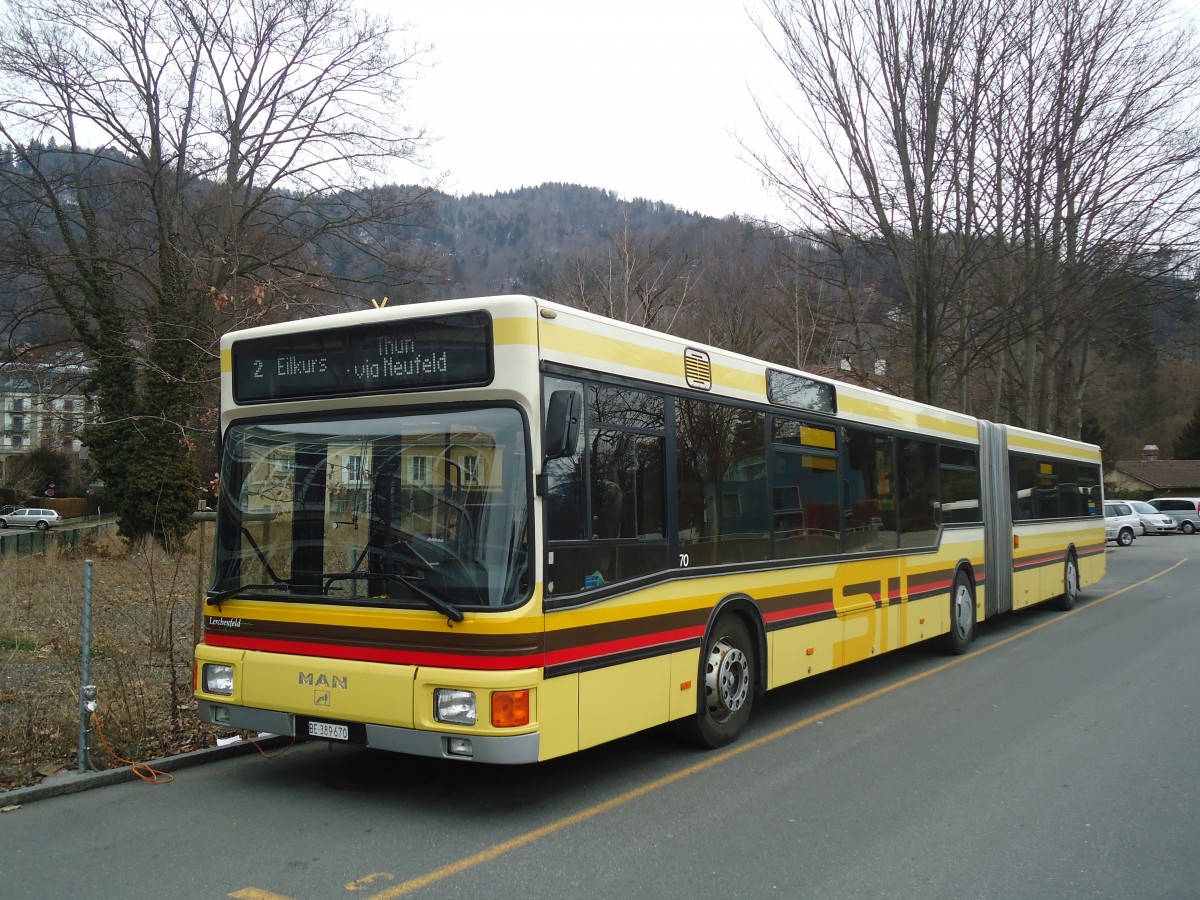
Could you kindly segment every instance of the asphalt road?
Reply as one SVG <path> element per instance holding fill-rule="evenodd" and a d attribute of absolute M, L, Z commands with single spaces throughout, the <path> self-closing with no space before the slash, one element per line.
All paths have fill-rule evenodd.
<path fill-rule="evenodd" d="M 723 752 L 705 753 L 679 748 L 658 730 L 546 765 L 492 769 L 308 743 L 270 760 L 252 755 L 181 771 L 168 786 L 133 782 L 36 802 L 0 816 L 0 897 L 243 898 L 622 898 L 1180 898 L 1200 896 L 1200 537 L 1145 538 L 1109 553 L 1109 576 L 1070 614 L 1035 609 L 986 624 L 969 654 L 952 660 L 919 649 L 898 653 L 773 693 L 760 705 L 742 742 Z"/>

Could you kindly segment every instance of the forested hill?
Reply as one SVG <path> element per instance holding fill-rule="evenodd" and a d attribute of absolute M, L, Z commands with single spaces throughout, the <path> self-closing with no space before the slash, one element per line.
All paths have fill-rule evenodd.
<path fill-rule="evenodd" d="M 615 229 L 627 228 L 637 235 L 685 235 L 703 229 L 710 239 L 743 231 L 749 225 L 733 217 L 719 220 L 683 211 L 660 201 L 642 199 L 620 200 L 615 192 L 571 184 L 551 183 L 491 195 L 439 196 L 435 214 L 436 226 L 418 231 L 421 239 L 441 251 L 445 280 L 434 292 L 437 297 L 481 295 L 533 291 L 564 262 L 594 253 L 609 243 Z"/>

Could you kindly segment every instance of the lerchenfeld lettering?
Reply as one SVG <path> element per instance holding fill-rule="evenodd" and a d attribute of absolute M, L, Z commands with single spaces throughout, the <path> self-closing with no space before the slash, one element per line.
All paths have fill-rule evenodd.
<path fill-rule="evenodd" d="M 302 672 L 298 673 L 298 683 L 305 686 L 324 687 L 331 689 L 348 689 L 348 676 L 328 676 L 324 673 Z"/>

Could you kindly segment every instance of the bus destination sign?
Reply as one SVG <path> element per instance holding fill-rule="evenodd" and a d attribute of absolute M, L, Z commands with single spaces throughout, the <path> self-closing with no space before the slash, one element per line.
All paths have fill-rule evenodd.
<path fill-rule="evenodd" d="M 492 332 L 489 314 L 480 311 L 453 315 L 382 322 L 344 328 L 299 332 L 234 342 L 232 349 L 234 399 L 240 404 L 278 400 L 485 385 L 492 380 Z"/>

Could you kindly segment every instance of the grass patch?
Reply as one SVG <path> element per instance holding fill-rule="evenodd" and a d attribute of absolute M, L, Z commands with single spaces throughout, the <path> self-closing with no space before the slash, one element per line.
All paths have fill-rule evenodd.
<path fill-rule="evenodd" d="M 37 649 L 37 643 L 30 639 L 12 635 L 0 635 L 0 651 L 32 651 Z"/>
<path fill-rule="evenodd" d="M 0 561 L 0 619 L 5 629 L 0 635 L 0 790 L 37 782 L 42 772 L 57 765 L 73 769 L 77 756 L 78 708 L 85 559 L 93 560 L 90 681 L 98 687 L 98 712 L 104 732 L 116 755 L 138 761 L 212 745 L 216 729 L 198 722 L 191 693 L 198 562 L 195 548 L 170 557 L 155 546 L 131 550 L 124 542 L 110 536 L 65 552 Z M 92 730 L 91 760 L 98 769 L 123 765 L 106 751 Z"/>

